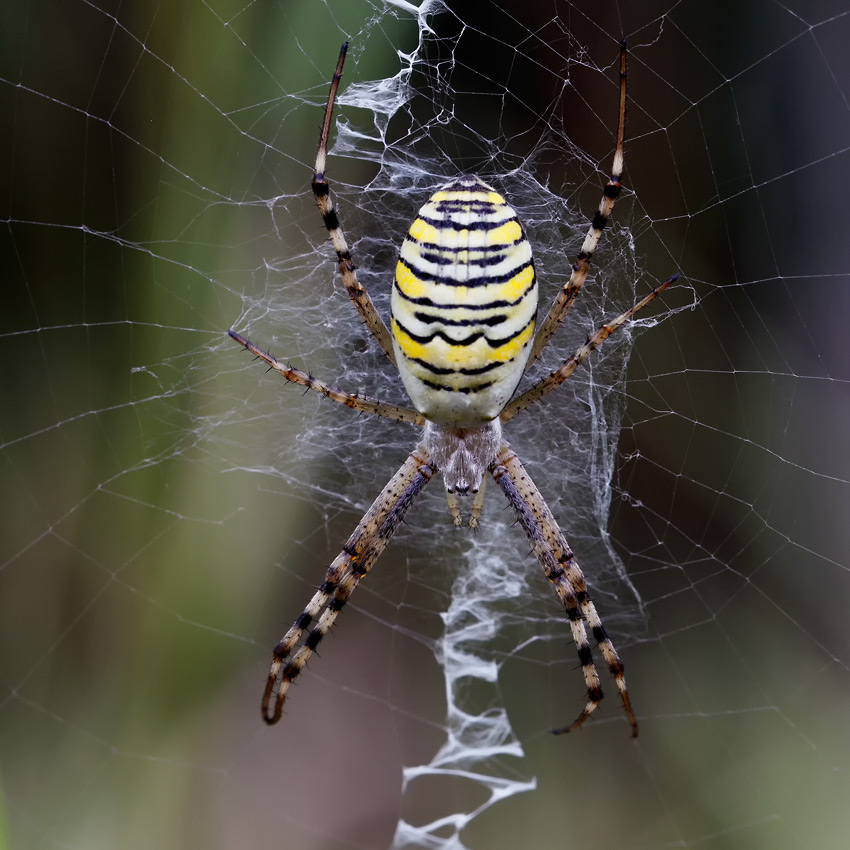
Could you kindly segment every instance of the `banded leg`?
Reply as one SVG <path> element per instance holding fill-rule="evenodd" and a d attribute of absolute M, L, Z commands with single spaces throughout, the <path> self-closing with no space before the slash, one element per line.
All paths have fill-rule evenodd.
<path fill-rule="evenodd" d="M 269 368 L 278 372 L 288 381 L 320 393 L 331 400 L 356 410 L 380 416 L 387 419 L 424 426 L 425 418 L 415 410 L 379 401 L 357 394 L 351 394 L 335 388 L 302 371 L 283 364 L 270 354 L 264 351 L 234 330 L 229 330 L 229 335 L 251 353 L 268 364 Z"/>
<path fill-rule="evenodd" d="M 587 622 L 614 679 L 635 738 L 638 729 L 626 686 L 623 665 L 605 630 L 597 611 L 588 593 L 583 574 L 563 534 L 539 491 L 508 444 L 504 442 L 489 471 L 505 494 L 514 510 L 548 579 L 552 582 L 561 601 L 565 608 L 583 672 L 587 691 L 587 704 L 572 725 L 552 730 L 556 735 L 576 730 L 595 711 L 603 697 L 598 673 L 594 664 L 583 619 Z"/>
<path fill-rule="evenodd" d="M 396 362 L 390 334 L 385 324 L 377 312 L 367 291 L 358 281 L 354 264 L 342 230 L 325 175 L 328 142 L 333 108 L 348 46 L 346 41 L 342 46 L 327 101 L 311 187 L 337 256 L 341 277 L 351 300 L 363 319 L 367 327 L 392 363 Z"/>
<path fill-rule="evenodd" d="M 627 45 L 624 39 L 621 43 L 620 64 L 619 112 L 616 144 L 610 178 L 603 191 L 603 196 L 584 241 L 568 282 L 563 286 L 544 320 L 540 324 L 535 336 L 531 354 L 526 367 L 526 372 L 540 355 L 565 318 L 582 288 L 588 273 L 589 265 L 603 231 L 611 215 L 616 200 L 621 190 L 621 179 L 624 167 L 624 146 L 627 74 L 626 65 Z"/>
<path fill-rule="evenodd" d="M 560 368 L 536 383 L 524 393 L 510 402 L 500 415 L 501 422 L 505 423 L 566 381 L 586 357 L 624 324 L 679 278 L 678 273 L 665 281 L 636 303 L 628 310 L 608 323 L 602 325 L 569 359 L 564 362 Z"/>
<path fill-rule="evenodd" d="M 327 571 L 324 582 L 275 649 L 262 701 L 262 715 L 267 724 L 274 724 L 280 719 L 289 686 L 303 669 L 320 642 L 330 629 L 362 577 L 367 574 L 388 543 L 416 496 L 436 472 L 423 448 L 417 447 L 378 496 Z"/>

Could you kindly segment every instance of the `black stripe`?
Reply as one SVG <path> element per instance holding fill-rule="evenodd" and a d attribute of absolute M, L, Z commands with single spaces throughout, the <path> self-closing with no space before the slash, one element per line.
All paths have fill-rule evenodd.
<path fill-rule="evenodd" d="M 479 325 L 493 327 L 504 323 L 508 318 L 507 314 L 501 313 L 493 316 L 481 318 L 477 317 L 461 319 L 451 319 L 443 317 L 439 314 L 433 314 L 418 312 L 414 312 L 414 318 L 423 323 L 428 324 L 438 323 L 451 326 L 467 327 Z"/>
<path fill-rule="evenodd" d="M 494 349 L 505 345 L 520 335 L 536 320 L 534 316 L 524 326 L 514 333 L 502 339 L 492 340 L 482 332 L 474 333 L 461 340 L 455 340 L 446 335 L 443 331 L 438 330 L 427 336 L 423 336 L 414 334 L 398 321 L 398 317 L 394 317 L 399 329 L 413 340 L 418 343 L 427 345 L 439 337 L 449 345 L 466 347 L 473 344 L 483 337 L 489 346 Z"/>
<path fill-rule="evenodd" d="M 455 375 L 474 376 L 483 374 L 513 361 L 515 358 L 503 362 L 499 361 L 490 362 L 484 366 L 476 368 L 465 368 L 457 369 L 437 367 L 426 361 L 405 355 L 406 359 L 421 366 L 436 375 Z"/>
<path fill-rule="evenodd" d="M 492 301 L 485 304 L 462 304 L 464 310 L 489 310 L 517 306 L 536 286 L 537 280 L 535 275 L 527 288 L 514 301 L 500 300 Z M 428 307 L 436 309 L 452 309 L 460 305 L 453 303 L 445 304 L 436 302 L 426 297 L 412 297 L 405 294 L 396 281 L 394 285 L 396 292 L 401 298 L 409 303 L 424 307 Z"/>
<path fill-rule="evenodd" d="M 580 662 L 585 667 L 593 664 L 591 648 L 586 643 L 578 647 L 578 654 Z"/>
<path fill-rule="evenodd" d="M 437 247 L 431 247 L 431 243 L 423 243 L 407 235 L 406 239 L 420 247 L 421 258 L 437 265 L 455 264 L 456 260 L 454 256 L 459 250 L 467 251 L 471 250 L 484 256 L 468 260 L 467 264 L 471 266 L 484 267 L 497 264 L 503 261 L 509 250 L 515 246 L 527 241 L 524 235 L 515 241 L 495 246 L 483 246 L 470 249 L 449 249 Z"/>
<path fill-rule="evenodd" d="M 493 385 L 496 381 L 490 381 L 476 386 L 455 388 L 450 386 L 438 384 L 419 378 L 422 383 L 431 389 L 440 391 L 457 392 L 464 394 L 476 393 L 488 388 Z"/>
<path fill-rule="evenodd" d="M 305 642 L 305 646 L 314 652 L 324 636 L 325 635 L 321 632 L 315 630 L 310 632 Z M 291 662 L 290 665 L 286 665 L 288 670 L 291 665 Z"/>
<path fill-rule="evenodd" d="M 449 214 L 457 212 L 473 212 L 485 214 L 503 210 L 507 208 L 507 204 L 497 204 L 490 201 L 485 201 L 474 199 L 448 199 L 450 200 L 431 201 L 439 212 Z"/>
<path fill-rule="evenodd" d="M 499 275 L 484 275 L 463 281 L 451 275 L 437 275 L 429 273 L 400 257 L 399 262 L 409 271 L 421 281 L 427 284 L 437 284 L 449 286 L 474 288 L 483 286 L 496 285 L 506 283 L 528 268 L 534 265 L 532 260 L 517 266 Z"/>
<path fill-rule="evenodd" d="M 394 317 L 399 329 L 417 343 L 429 345 L 435 338 L 439 338 L 451 345 L 456 346 L 466 346 L 471 345 L 485 336 L 483 332 L 474 333 L 462 340 L 454 340 L 449 337 L 443 332 L 438 330 L 426 336 L 416 335 L 399 322 L 397 317 Z"/>
<path fill-rule="evenodd" d="M 602 231 L 605 227 L 609 218 L 598 211 L 594 216 L 592 223 L 592 227 L 598 231 Z"/>
<path fill-rule="evenodd" d="M 515 214 L 511 216 L 495 221 L 478 220 L 463 224 L 456 223 L 449 220 L 438 220 L 430 218 L 420 212 L 417 218 L 434 227 L 440 230 L 446 230 L 461 231 L 465 230 L 476 231 L 490 231 L 512 222 L 516 222 L 517 218 Z"/>
<path fill-rule="evenodd" d="M 488 345 L 494 349 L 506 344 L 519 336 L 530 326 L 534 324 L 537 315 L 531 317 L 529 321 L 521 329 L 507 337 L 499 340 L 492 340 L 487 338 Z"/>

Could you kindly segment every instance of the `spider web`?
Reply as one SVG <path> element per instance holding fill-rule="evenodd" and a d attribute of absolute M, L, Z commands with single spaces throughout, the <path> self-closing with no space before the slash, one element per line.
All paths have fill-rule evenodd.
<path fill-rule="evenodd" d="M 842 2 L 661 3 L 223 2 L 152 4 L 29 1 L 4 10 L 2 63 L 4 227 L 2 462 L 0 846 L 51 848 L 276 846 L 308 848 L 843 847 L 848 833 L 848 479 L 848 206 L 850 13 Z M 355 414 L 268 376 L 225 336 L 230 327 L 338 387 L 405 404 L 399 382 L 347 303 L 308 187 L 321 113 L 340 42 L 351 40 L 327 171 L 361 277 L 385 317 L 396 250 L 411 219 L 436 186 L 462 172 L 480 173 L 507 195 L 528 229 L 546 304 L 564 279 L 598 201 L 614 147 L 619 39 L 631 45 L 625 191 L 595 258 L 591 278 L 539 371 L 551 369 L 596 327 L 675 271 L 683 277 L 636 322 L 612 338 L 558 391 L 505 430 L 567 533 L 624 663 L 642 734 L 633 743 L 612 687 L 596 718 L 574 736 L 549 736 L 581 710 L 584 689 L 563 611 L 492 486 L 480 534 L 453 533 L 439 482 L 428 488 L 291 695 L 281 724 L 267 729 L 258 714 L 271 648 L 306 602 L 358 519 L 413 446 L 416 429 Z"/>

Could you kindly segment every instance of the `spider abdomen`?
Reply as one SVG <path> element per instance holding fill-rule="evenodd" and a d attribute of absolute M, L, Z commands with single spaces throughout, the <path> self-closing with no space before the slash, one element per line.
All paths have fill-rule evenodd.
<path fill-rule="evenodd" d="M 530 354 L 534 332 L 538 295 L 530 245 L 516 214 L 503 197 L 476 176 L 463 176 L 439 189 L 421 209 L 402 246 L 392 294 L 392 338 L 398 366 L 405 388 L 416 408 L 432 421 L 453 427 L 477 427 L 496 418 L 514 393 Z"/>

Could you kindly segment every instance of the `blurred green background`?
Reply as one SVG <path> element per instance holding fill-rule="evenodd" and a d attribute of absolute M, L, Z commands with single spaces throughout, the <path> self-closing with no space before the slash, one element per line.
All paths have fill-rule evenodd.
<path fill-rule="evenodd" d="M 372 2 L 95 4 L 33 0 L 4 8 L 0 57 L 3 188 L 0 449 L 3 527 L 0 560 L 0 848 L 389 847 L 400 815 L 415 823 L 482 804 L 481 791 L 462 779 L 433 778 L 402 791 L 401 768 L 426 762 L 445 739 L 444 684 L 427 641 L 437 638 L 451 580 L 439 581 L 447 545 L 418 520 L 402 531 L 275 728 L 262 725 L 257 705 L 270 650 L 396 462 L 359 454 L 347 476 L 342 443 L 370 425 L 338 410 L 339 434 L 316 446 L 301 438 L 317 404 L 267 377 L 225 339 L 225 330 L 249 316 L 276 345 L 332 382 L 338 367 L 314 314 L 299 327 L 278 327 L 263 312 L 292 256 L 294 275 L 324 238 L 308 189 L 322 103 L 339 43 L 353 40 L 345 84 L 393 76 L 420 36 L 411 6 Z M 468 848 L 559 847 L 840 848 L 850 829 L 848 490 L 848 186 L 850 150 L 850 17 L 844 4 L 697 3 L 512 3 L 451 3 L 428 18 L 433 77 L 413 75 L 420 91 L 450 75 L 458 116 L 481 134 L 503 132 L 516 158 L 535 143 L 533 115 L 562 103 L 571 140 L 605 169 L 610 155 L 617 41 L 627 34 L 631 49 L 627 184 L 638 198 L 625 212 L 649 276 L 684 275 L 667 320 L 639 336 L 630 366 L 609 536 L 644 604 L 629 614 L 629 592 L 610 586 L 607 606 L 624 614 L 619 638 L 642 734 L 631 743 L 615 702 L 581 734 L 554 741 L 545 730 L 573 710 L 581 680 L 565 642 L 504 660 L 498 684 L 526 756 L 500 768 L 516 778 L 536 777 L 537 789 L 487 808 L 462 834 Z M 339 183 L 365 185 L 375 171 L 367 157 L 335 160 Z M 573 200 L 589 216 L 598 200 L 600 181 L 576 187 Z M 569 159 L 545 159 L 553 184 L 576 182 Z M 542 582 L 535 611 L 558 616 Z M 368 345 L 335 356 L 369 361 Z M 416 580 L 417 564 L 429 564 L 434 584 Z M 457 140 L 458 159 L 475 156 Z"/>

